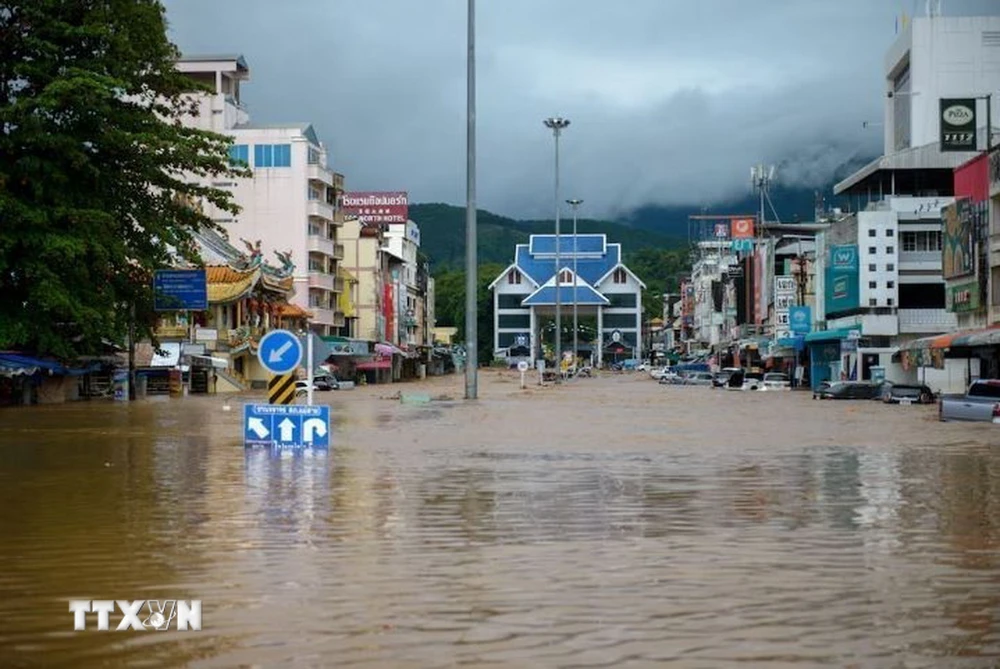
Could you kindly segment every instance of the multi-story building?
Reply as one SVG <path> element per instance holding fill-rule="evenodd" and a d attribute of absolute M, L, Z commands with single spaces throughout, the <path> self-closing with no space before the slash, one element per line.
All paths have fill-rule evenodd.
<path fill-rule="evenodd" d="M 355 315 L 352 336 L 358 338 L 376 342 L 387 342 L 386 322 L 384 308 L 384 286 L 388 272 L 387 255 L 382 252 L 385 238 L 385 227 L 378 224 L 367 224 L 355 217 L 347 217 L 340 234 L 345 248 L 344 267 L 356 281 L 354 288 L 354 303 Z"/>
<path fill-rule="evenodd" d="M 249 79 L 249 67 L 241 55 L 183 57 L 177 64 L 177 69 L 209 88 L 209 92 L 192 93 L 199 113 L 185 119 L 190 125 L 232 136 L 231 161 L 251 168 L 251 178 L 212 182 L 213 186 L 230 190 L 241 211 L 234 216 L 206 205 L 208 214 L 227 231 L 233 243 L 245 245 L 249 252 L 260 250 L 269 255 L 274 252 L 286 252 L 294 265 L 294 303 L 312 313 L 310 328 L 319 335 L 339 334 L 346 324 L 344 314 L 337 309 L 338 296 L 344 289 L 343 279 L 338 276 L 338 265 L 344 255 L 344 248 L 337 236 L 344 219 L 337 215 L 337 202 L 343 187 L 343 177 L 329 169 L 327 152 L 311 125 L 304 123 L 273 125 L 254 125 L 240 99 L 240 85 Z"/>
<path fill-rule="evenodd" d="M 972 99 L 977 109 L 977 148 L 987 147 L 986 96 L 1000 87 L 1000 17 L 942 17 L 932 10 L 931 15 L 913 19 L 888 50 L 884 65 L 885 154 L 835 186 L 835 194 L 853 198 L 857 213 L 831 227 L 816 258 L 824 265 L 821 331 L 809 335 L 814 357 L 813 384 L 840 374 L 861 379 L 871 379 L 872 368 L 884 368 L 887 378 L 913 379 L 917 371 L 900 352 L 929 335 L 952 331 L 959 325 L 955 312 L 947 309 L 946 276 L 951 270 L 943 265 L 944 211 L 955 203 L 955 169 L 975 158 L 978 152 L 941 150 L 942 99 Z M 922 363 L 921 379 L 938 389 L 960 389 L 976 371 L 964 362 L 951 361 L 940 358 Z"/>
<path fill-rule="evenodd" d="M 420 229 L 415 222 L 409 220 L 405 223 L 388 223 L 382 250 L 389 256 L 390 270 L 393 286 L 396 331 L 389 333 L 391 342 L 408 349 L 430 346 L 434 328 L 427 329 L 425 316 L 428 292 L 429 273 L 426 264 L 419 259 Z"/>
<path fill-rule="evenodd" d="M 532 364 L 543 355 L 543 320 L 548 323 L 554 320 L 557 288 L 559 290 L 560 312 L 564 332 L 572 329 L 572 310 L 575 299 L 579 318 L 596 318 L 596 341 L 575 352 L 578 358 L 589 358 L 599 366 L 608 358 L 642 358 L 642 295 L 645 285 L 622 261 L 622 245 L 608 243 L 605 234 L 561 235 L 560 242 L 560 264 L 557 287 L 556 235 L 531 235 L 528 244 L 517 244 L 513 262 L 489 286 L 494 296 L 494 356 L 508 357 L 512 350 L 523 351 Z M 571 342 L 562 342 L 561 348 L 570 358 L 574 355 Z M 554 344 L 554 327 L 547 343 Z"/>

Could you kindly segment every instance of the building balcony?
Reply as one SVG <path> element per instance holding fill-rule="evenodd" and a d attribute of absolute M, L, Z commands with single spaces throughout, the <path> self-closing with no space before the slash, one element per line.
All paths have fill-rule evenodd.
<path fill-rule="evenodd" d="M 334 206 L 321 200 L 310 199 L 307 203 L 307 216 L 314 216 L 328 221 L 332 221 L 334 216 Z"/>
<path fill-rule="evenodd" d="M 307 176 L 309 179 L 318 181 L 330 186 L 334 186 L 334 173 L 329 169 L 318 164 L 309 164 L 307 167 Z"/>
<path fill-rule="evenodd" d="M 344 177 L 341 173 L 332 172 L 332 184 L 334 188 L 339 192 L 337 193 L 343 192 L 344 188 Z"/>
<path fill-rule="evenodd" d="M 331 255 L 335 258 L 339 260 L 343 260 L 344 258 L 345 249 L 343 244 L 333 244 L 332 249 Z"/>
<path fill-rule="evenodd" d="M 901 271 L 913 270 L 914 271 L 931 271 L 940 270 L 942 265 L 942 251 L 902 251 L 898 253 L 898 269 Z"/>
<path fill-rule="evenodd" d="M 187 325 L 161 325 L 156 327 L 154 331 L 157 338 L 160 339 L 183 339 L 189 337 L 189 330 Z"/>
<path fill-rule="evenodd" d="M 325 325 L 334 326 L 334 311 L 330 309 L 316 306 L 310 306 L 309 310 L 314 314 L 311 323 Z"/>
<path fill-rule="evenodd" d="M 331 239 L 321 235 L 311 234 L 308 237 L 307 247 L 309 252 L 317 252 L 326 255 L 333 255 L 334 245 Z"/>
<path fill-rule="evenodd" d="M 343 293 L 345 288 L 344 281 L 342 278 L 336 277 L 334 280 L 332 290 L 337 293 Z"/>
<path fill-rule="evenodd" d="M 957 328 L 958 323 L 956 314 L 942 309 L 901 309 L 897 311 L 900 334 L 908 334 L 912 333 L 929 334 L 943 333 Z"/>
<path fill-rule="evenodd" d="M 317 288 L 332 291 L 335 279 L 335 277 L 331 274 L 314 270 L 310 270 L 308 274 L 308 284 L 309 288 Z"/>
<path fill-rule="evenodd" d="M 344 313 L 340 311 L 335 311 L 333 314 L 333 321 L 332 325 L 336 327 L 341 327 L 345 326 L 346 322 L 346 318 Z"/>

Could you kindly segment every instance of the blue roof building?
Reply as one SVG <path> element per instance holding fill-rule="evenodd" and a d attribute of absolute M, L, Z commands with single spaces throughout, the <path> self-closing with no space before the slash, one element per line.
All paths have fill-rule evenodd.
<path fill-rule="evenodd" d="M 554 319 L 557 289 L 564 332 L 562 350 L 570 352 L 572 348 L 572 314 L 574 301 L 580 318 L 597 316 L 597 342 L 582 344 L 576 354 L 600 366 L 606 357 L 641 358 L 642 292 L 646 285 L 622 261 L 621 245 L 608 243 L 605 234 L 568 234 L 559 237 L 560 269 L 558 287 L 556 281 L 556 235 L 531 235 L 528 243 L 515 246 L 514 260 L 490 285 L 494 298 L 494 354 L 503 357 L 527 357 L 533 365 L 542 352 L 542 344 L 553 345 L 554 328 L 544 327 Z M 577 339 L 590 339 L 581 335 Z"/>

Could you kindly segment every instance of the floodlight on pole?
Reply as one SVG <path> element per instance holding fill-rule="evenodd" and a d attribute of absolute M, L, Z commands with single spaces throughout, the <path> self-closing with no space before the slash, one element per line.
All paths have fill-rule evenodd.
<path fill-rule="evenodd" d="M 561 343 L 561 283 L 560 279 L 561 269 L 560 210 L 559 142 L 562 131 L 570 125 L 570 120 L 560 117 L 550 117 L 543 121 L 544 125 L 553 131 L 555 147 L 554 180 L 555 232 L 555 349 L 556 375 L 556 383 L 561 382 L 561 360 L 562 356 Z"/>

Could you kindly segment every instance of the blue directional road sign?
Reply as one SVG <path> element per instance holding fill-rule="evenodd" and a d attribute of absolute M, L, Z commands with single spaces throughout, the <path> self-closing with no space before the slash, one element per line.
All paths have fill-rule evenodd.
<path fill-rule="evenodd" d="M 154 297 L 154 311 L 199 311 L 208 309 L 206 271 L 202 269 L 188 269 L 178 270 L 171 269 L 167 270 L 155 270 L 153 283 Z"/>
<path fill-rule="evenodd" d="M 295 334 L 287 330 L 273 330 L 265 335 L 260 341 L 258 348 L 258 358 L 262 366 L 272 373 L 278 375 L 290 373 L 297 369 L 301 362 L 303 354 L 302 346 Z"/>
<path fill-rule="evenodd" d="M 295 405 L 245 404 L 244 409 L 244 447 L 256 447 L 263 446 L 293 449 L 299 448 L 328 449 L 330 444 L 330 407 L 326 405 Z"/>

